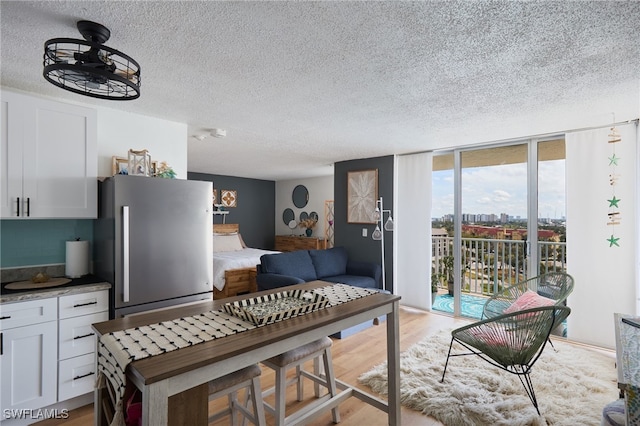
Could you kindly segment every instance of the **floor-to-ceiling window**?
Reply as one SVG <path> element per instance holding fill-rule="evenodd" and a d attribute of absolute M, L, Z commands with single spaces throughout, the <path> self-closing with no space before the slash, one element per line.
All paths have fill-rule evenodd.
<path fill-rule="evenodd" d="M 444 310 L 458 315 L 479 318 L 485 298 L 501 288 L 550 270 L 564 270 L 565 249 L 564 166 L 564 139 L 553 138 L 545 140 L 531 140 L 471 149 L 462 149 L 434 155 L 433 160 L 432 238 L 433 276 L 439 283 L 438 297 L 432 305 L 435 310 Z"/>

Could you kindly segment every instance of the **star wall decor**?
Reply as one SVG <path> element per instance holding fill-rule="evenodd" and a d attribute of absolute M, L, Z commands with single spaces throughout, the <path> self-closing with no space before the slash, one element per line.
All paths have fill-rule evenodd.
<path fill-rule="evenodd" d="M 621 238 L 617 237 L 619 238 L 614 237 L 614 235 L 610 235 L 612 236 L 608 239 L 606 240 L 610 243 L 609 247 L 615 246 L 619 247 L 618 240 Z"/>
<path fill-rule="evenodd" d="M 615 155 L 615 152 L 611 157 L 607 158 L 610 160 L 609 165 L 609 166 L 614 165 L 618 166 L 618 161 L 620 158 Z"/>
<path fill-rule="evenodd" d="M 622 200 L 616 198 L 615 195 L 614 195 L 612 199 L 608 199 L 607 201 L 609 202 L 609 207 L 614 207 L 619 208 L 619 207 L 618 203 Z"/>
<path fill-rule="evenodd" d="M 621 218 L 620 211 L 619 211 L 621 199 L 617 198 L 615 192 L 616 186 L 620 178 L 620 175 L 616 174 L 616 168 L 621 157 L 617 157 L 615 151 L 615 147 L 617 143 L 621 142 L 621 137 L 614 125 L 610 130 L 611 130 L 608 136 L 608 142 L 612 147 L 612 155 L 608 158 L 611 171 L 609 174 L 609 183 L 612 189 L 612 197 L 607 200 L 609 210 L 607 214 L 607 225 L 612 227 L 612 234 L 607 240 L 609 243 L 609 247 L 620 247 L 618 242 L 621 238 L 615 236 L 615 226 L 620 224 Z"/>

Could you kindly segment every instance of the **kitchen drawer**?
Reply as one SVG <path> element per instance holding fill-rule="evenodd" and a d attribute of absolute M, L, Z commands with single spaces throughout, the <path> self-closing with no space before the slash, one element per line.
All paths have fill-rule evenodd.
<path fill-rule="evenodd" d="M 59 297 L 59 318 L 62 319 L 91 314 L 108 310 L 108 290 L 102 290 L 98 291 L 64 296 Z"/>
<path fill-rule="evenodd" d="M 59 361 L 58 401 L 62 401 L 82 395 L 93 391 L 96 379 L 95 353 L 92 353 L 65 360 Z"/>
<path fill-rule="evenodd" d="M 96 348 L 96 340 L 95 333 L 91 327 L 91 324 L 108 320 L 108 311 L 71 318 L 61 319 L 59 322 L 59 359 L 62 360 L 73 357 L 94 352 Z"/>
<path fill-rule="evenodd" d="M 29 301 L 0 304 L 0 330 L 4 330 L 8 329 L 57 320 L 58 316 L 57 307 L 57 298 L 48 298 Z"/>

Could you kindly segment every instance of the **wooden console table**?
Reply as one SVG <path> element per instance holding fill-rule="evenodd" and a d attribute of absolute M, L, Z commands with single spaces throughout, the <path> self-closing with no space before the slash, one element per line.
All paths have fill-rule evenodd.
<path fill-rule="evenodd" d="M 316 237 L 277 235 L 275 237 L 275 251 L 287 252 L 300 250 L 326 249 L 326 240 L 322 238 Z"/>
<path fill-rule="evenodd" d="M 208 421 L 208 382 L 224 375 L 324 337 L 383 315 L 387 317 L 388 403 L 339 381 L 340 393 L 322 403 L 321 410 L 329 410 L 348 398 L 353 396 L 387 413 L 389 425 L 400 425 L 400 415 L 399 325 L 398 321 L 400 296 L 379 293 L 257 328 L 132 362 L 126 369 L 127 379 L 142 392 L 142 426 L 175 424 L 206 425 Z M 242 300 L 243 296 L 219 301 L 209 301 L 188 306 L 121 318 L 92 325 L 99 337 L 104 334 L 219 309 L 222 304 L 234 300 Z M 104 388 L 96 388 L 94 400 L 95 425 L 103 424 L 102 407 Z M 309 283 L 286 287 L 290 289 L 299 288 L 309 290 L 331 284 L 323 281 L 314 281 Z M 304 424 L 320 413 L 320 409 L 315 409 L 296 419 L 296 424 Z M 276 289 L 257 293 L 257 295 L 273 293 L 283 289 Z"/>

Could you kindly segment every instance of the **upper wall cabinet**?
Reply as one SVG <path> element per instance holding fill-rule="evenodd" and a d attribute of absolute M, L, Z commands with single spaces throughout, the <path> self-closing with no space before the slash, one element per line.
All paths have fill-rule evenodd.
<path fill-rule="evenodd" d="M 0 215 L 1 219 L 54 218 L 97 218 L 97 115 L 94 109 L 37 98 L 10 92 L 2 91 L 1 96 L 2 105 L 1 152 Z"/>

